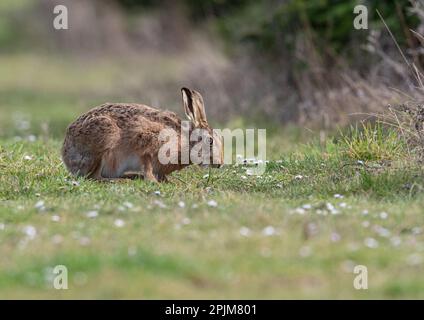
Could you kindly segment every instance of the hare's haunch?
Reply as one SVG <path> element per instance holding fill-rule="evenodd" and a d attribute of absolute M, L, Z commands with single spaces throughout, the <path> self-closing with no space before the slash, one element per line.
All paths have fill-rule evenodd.
<path fill-rule="evenodd" d="M 189 162 L 183 162 L 181 153 L 186 151 L 190 155 L 193 148 L 198 141 L 191 141 L 191 133 L 198 128 L 202 132 L 200 141 L 208 141 L 209 150 L 196 147 L 196 151 L 201 149 L 207 157 L 198 156 L 205 161 L 195 163 L 213 164 L 218 165 L 223 164 L 222 137 L 210 128 L 207 120 L 202 96 L 194 90 L 182 88 L 182 96 L 185 113 L 189 120 L 188 135 L 182 134 L 182 121 L 175 113 L 156 109 L 142 104 L 112 103 L 106 103 L 93 109 L 82 115 L 68 127 L 62 150 L 63 161 L 70 172 L 75 175 L 99 180 L 129 178 L 134 177 L 134 172 L 141 173 L 145 179 L 152 181 L 165 181 L 167 175 L 174 171 L 179 170 L 192 163 L 194 163 L 188 155 Z M 179 161 L 164 161 L 160 156 L 160 148 L 171 141 L 175 141 L 175 148 Z M 174 136 L 170 136 L 168 140 L 163 139 L 163 132 L 172 132 Z"/>

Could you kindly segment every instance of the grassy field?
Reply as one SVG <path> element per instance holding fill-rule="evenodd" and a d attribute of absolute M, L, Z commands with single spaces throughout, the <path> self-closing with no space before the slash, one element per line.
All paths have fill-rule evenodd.
<path fill-rule="evenodd" d="M 139 180 L 120 183 L 101 183 L 70 177 L 60 160 L 61 141 L 66 124 L 85 109 L 116 96 L 103 94 L 120 72 L 95 64 L 86 70 L 88 77 L 77 81 L 78 69 L 58 61 L 50 61 L 49 67 L 37 74 L 39 62 L 30 57 L 1 56 L 0 65 L 10 67 L 9 77 L 0 78 L 0 298 L 340 298 L 424 298 L 424 278 L 421 274 L 424 261 L 423 169 L 414 163 L 401 140 L 392 132 L 385 132 L 380 128 L 368 128 L 363 135 L 357 129 L 345 136 L 327 137 L 319 142 L 311 138 L 316 134 L 304 129 L 269 129 L 267 172 L 261 177 L 249 176 L 242 165 L 210 170 L 194 166 L 172 175 L 169 183 L 154 184 Z M 69 270 L 69 290 L 55 290 L 52 285 L 53 267 L 64 264 Z M 353 286 L 355 264 L 368 267 L 368 290 L 356 290 Z M 27 79 L 31 69 L 38 82 Z M 58 81 L 66 73 L 68 83 Z"/>

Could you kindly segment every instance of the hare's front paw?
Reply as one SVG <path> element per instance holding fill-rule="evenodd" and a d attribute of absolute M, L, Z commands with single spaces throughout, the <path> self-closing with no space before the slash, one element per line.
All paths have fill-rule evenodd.
<path fill-rule="evenodd" d="M 147 173 L 144 175 L 144 179 L 148 181 L 158 183 L 158 181 L 154 175 L 152 174 Z"/>

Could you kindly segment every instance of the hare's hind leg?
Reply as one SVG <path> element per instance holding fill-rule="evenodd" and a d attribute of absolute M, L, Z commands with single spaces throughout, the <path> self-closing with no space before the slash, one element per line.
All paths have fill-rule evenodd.
<path fill-rule="evenodd" d="M 102 176 L 103 164 L 102 166 L 103 161 L 99 161 L 97 166 L 88 177 L 88 178 L 93 179 L 99 181 L 108 181 L 113 180 L 109 178 L 105 178 Z"/>
<path fill-rule="evenodd" d="M 120 137 L 120 130 L 112 119 L 106 116 L 97 116 L 86 120 L 81 123 L 76 123 L 69 128 L 65 140 L 62 153 L 65 164 L 72 173 L 78 176 L 83 176 L 94 179 L 101 179 L 104 165 L 103 159 L 108 150 L 114 149 Z"/>

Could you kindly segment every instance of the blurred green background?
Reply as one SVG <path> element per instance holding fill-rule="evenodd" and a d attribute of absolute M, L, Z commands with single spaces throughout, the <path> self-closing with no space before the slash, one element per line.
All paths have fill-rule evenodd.
<path fill-rule="evenodd" d="M 421 40 L 410 31 L 423 29 L 421 8 L 418 2 L 402 1 L 272 0 L 259 1 L 245 0 L 184 0 L 180 1 L 120 0 L 95 1 L 5 0 L 0 3 L 0 135 L 9 137 L 28 133 L 61 136 L 67 123 L 82 111 L 106 101 L 140 102 L 180 112 L 180 86 L 193 86 L 205 96 L 208 115 L 212 123 L 226 123 L 232 121 L 281 125 L 292 124 L 327 129 L 357 120 L 358 114 L 382 110 L 387 104 L 403 101 L 406 94 L 416 97 L 422 95 L 411 80 L 411 74 L 375 10 L 377 6 L 405 54 L 420 69 L 422 65 Z M 369 8 L 369 30 L 354 30 L 353 25 L 353 6 L 361 2 Z M 69 30 L 53 29 L 53 7 L 58 4 L 66 4 L 69 14 Z"/>

